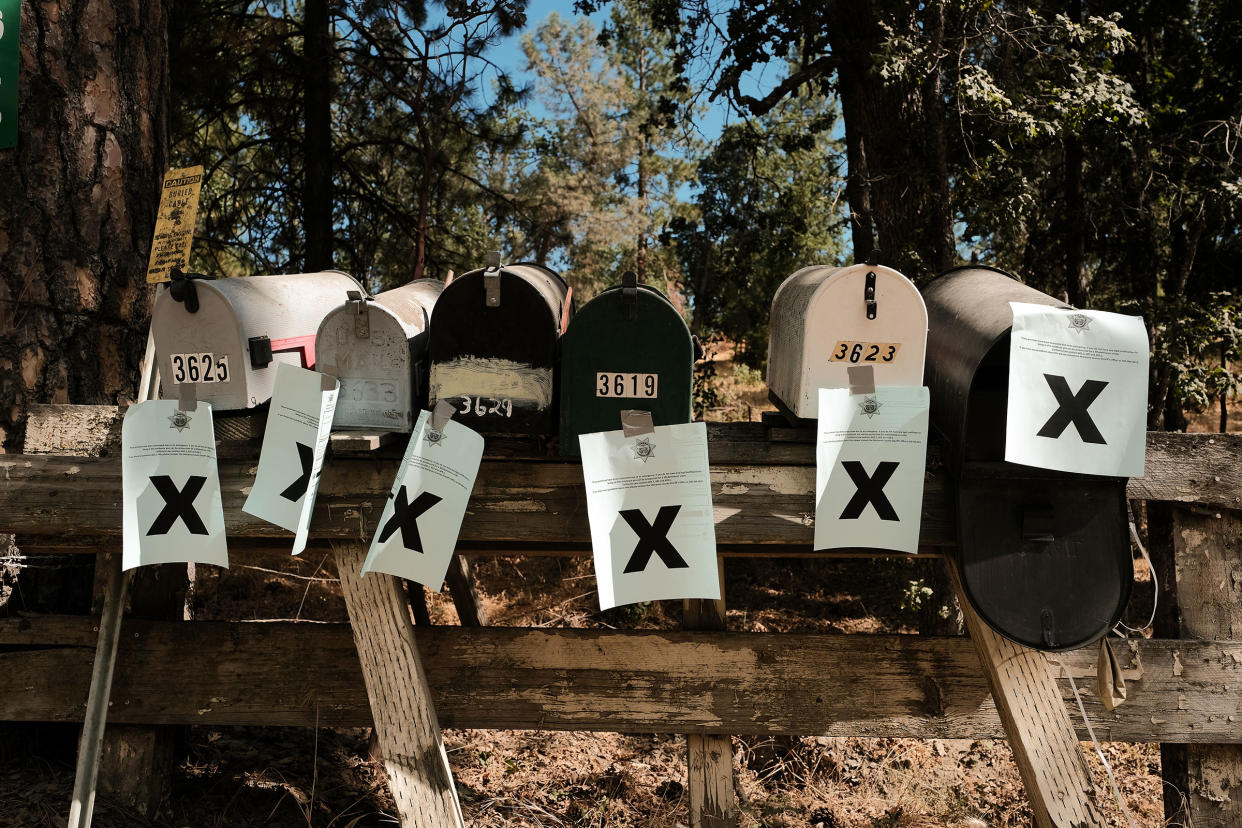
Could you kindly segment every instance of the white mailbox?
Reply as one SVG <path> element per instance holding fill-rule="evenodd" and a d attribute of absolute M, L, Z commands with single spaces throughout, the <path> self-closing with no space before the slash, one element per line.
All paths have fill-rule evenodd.
<path fill-rule="evenodd" d="M 347 300 L 329 313 L 320 324 L 316 341 L 316 359 L 320 370 L 336 376 L 342 384 L 333 421 L 334 428 L 409 432 L 419 410 L 427 404 L 427 333 L 431 312 L 445 285 L 434 279 L 421 279 L 369 298 L 355 291 L 348 294 Z"/>
<path fill-rule="evenodd" d="M 880 265 L 860 264 L 847 267 L 813 266 L 800 269 L 782 283 L 772 300 L 767 377 L 772 400 L 788 415 L 801 419 L 818 418 L 818 389 L 849 387 L 849 367 L 872 366 L 875 386 L 922 386 L 927 333 L 927 312 L 922 297 L 912 282 L 895 270 Z"/>
<path fill-rule="evenodd" d="M 256 276 L 218 279 L 184 276 L 158 292 L 153 309 L 151 327 L 164 397 L 177 397 L 180 383 L 196 383 L 197 399 L 210 402 L 216 411 L 245 410 L 261 405 L 270 400 L 278 361 L 311 368 L 315 365 L 315 336 L 322 318 L 341 302 L 347 291 L 361 291 L 360 285 L 350 276 L 337 270 L 318 273 Z"/>

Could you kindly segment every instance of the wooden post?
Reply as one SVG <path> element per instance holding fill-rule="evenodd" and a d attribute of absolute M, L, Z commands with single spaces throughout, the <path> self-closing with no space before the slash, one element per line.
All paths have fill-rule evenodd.
<path fill-rule="evenodd" d="M 738 809 L 733 786 L 733 753 L 731 736 L 716 734 L 687 734 L 688 760 L 687 782 L 691 828 L 735 828 L 738 824 Z M 726 608 L 724 598 L 720 600 L 685 600 L 684 605 L 684 625 L 687 629 L 726 630 Z M 718 558 L 722 596 L 724 595 L 723 558 Z"/>
<path fill-rule="evenodd" d="M 415 640 L 415 632 L 400 582 L 393 576 L 374 572 L 362 577 L 361 569 L 368 548 L 360 543 L 343 543 L 334 546 L 338 569 L 379 742 L 401 825 L 416 828 L 447 826 L 463 828 L 464 823 L 433 703 Z"/>
<path fill-rule="evenodd" d="M 115 552 L 102 555 L 99 564 L 108 568 L 108 576 L 105 601 L 100 619 L 96 651 L 80 745 L 68 823 L 68 828 L 89 828 L 92 819 L 100 754 L 104 733 L 128 577 L 121 570 L 121 556 Z"/>
<path fill-rule="evenodd" d="M 1178 602 L 1183 638 L 1234 641 L 1242 640 L 1242 514 L 1228 511 L 1206 512 L 1173 506 L 1173 535 Z M 1242 824 L 1242 746 L 1190 744 L 1185 747 L 1186 769 L 1188 780 L 1186 823 L 1197 828 L 1234 828 Z"/>
<path fill-rule="evenodd" d="M 1075 732 L 1045 655 L 1041 652 L 1016 645 L 994 632 L 974 611 L 965 595 L 955 563 L 946 558 L 949 575 L 964 615 L 969 633 L 984 670 L 1038 826 L 1042 828 L 1105 828 L 1107 823 L 1094 804 L 1097 793 Z"/>
<path fill-rule="evenodd" d="M 476 589 L 469 561 L 461 554 L 454 554 L 450 561 L 446 576 L 446 581 L 462 626 L 479 627 L 487 625 L 487 617 Z"/>

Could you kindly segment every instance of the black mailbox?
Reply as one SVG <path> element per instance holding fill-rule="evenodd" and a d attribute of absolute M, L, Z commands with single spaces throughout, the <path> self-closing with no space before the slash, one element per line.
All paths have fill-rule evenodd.
<path fill-rule="evenodd" d="M 563 338 L 561 403 L 560 452 L 570 456 L 579 456 L 578 435 L 620 429 L 620 411 L 626 409 L 650 410 L 654 425 L 670 425 L 691 422 L 694 344 L 685 320 L 666 295 L 652 287 L 638 284 L 633 273 L 626 273 L 621 284 L 605 290 L 579 309 Z"/>
<path fill-rule="evenodd" d="M 429 406 L 446 399 L 458 409 L 457 420 L 482 433 L 544 436 L 555 435 L 560 338 L 572 312 L 571 290 L 559 275 L 544 267 L 529 263 L 501 266 L 495 256 L 490 266 L 462 274 L 447 285 L 434 306 L 429 333 Z"/>
<path fill-rule="evenodd" d="M 1118 621 L 1130 595 L 1133 576 L 1125 498 L 1126 479 L 1047 471 L 1004 461 L 1012 312 L 1010 301 L 1070 308 L 997 269 L 969 265 L 947 271 L 923 291 L 929 322 L 926 371 L 931 398 L 931 426 L 943 443 L 956 503 L 957 559 L 966 594 L 975 611 L 998 633 L 1022 645 L 1050 652 L 1082 647 L 1104 636 Z"/>

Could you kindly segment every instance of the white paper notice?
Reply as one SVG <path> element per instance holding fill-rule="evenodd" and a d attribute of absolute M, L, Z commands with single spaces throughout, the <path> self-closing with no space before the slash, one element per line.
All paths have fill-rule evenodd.
<path fill-rule="evenodd" d="M 820 389 L 817 446 L 816 507 L 814 542 L 815 549 L 852 548 L 875 548 L 917 553 L 921 520 L 929 415 L 929 391 L 923 386 L 876 388 L 872 394 L 851 394 L 848 389 Z"/>
<path fill-rule="evenodd" d="M 193 562 L 228 566 L 227 548 L 216 457 L 211 407 L 207 402 L 198 403 L 196 411 L 180 411 L 177 400 L 159 400 L 132 404 L 126 412 L 122 429 L 123 495 L 123 569 L 156 563 Z"/>
<path fill-rule="evenodd" d="M 482 458 L 484 443 L 482 435 L 450 419 L 441 433 L 431 428 L 431 413 L 423 410 L 418 418 L 361 572 L 377 571 L 399 576 L 438 590 L 442 584 L 456 544 L 468 502 Z"/>
<path fill-rule="evenodd" d="M 339 383 L 331 376 L 279 362 L 255 481 L 242 510 L 295 533 L 293 555 L 305 550 L 310 523 L 339 390 Z"/>
<path fill-rule="evenodd" d="M 1142 477 L 1144 469 L 1149 350 L 1147 333 L 1142 318 L 1105 312 L 1068 310 L 1023 303 L 1010 303 L 1014 314 L 1010 354 L 1005 461 L 1061 471 L 1111 476 Z"/>
<path fill-rule="evenodd" d="M 692 598 L 719 600 L 720 596 L 705 424 L 692 423 L 656 427 L 653 433 L 626 438 L 621 430 L 580 435 L 580 443 L 599 597 L 602 609 L 643 601 Z"/>

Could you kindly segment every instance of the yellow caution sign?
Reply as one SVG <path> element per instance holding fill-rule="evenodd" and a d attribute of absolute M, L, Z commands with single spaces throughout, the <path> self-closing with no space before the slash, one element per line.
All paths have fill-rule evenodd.
<path fill-rule="evenodd" d="M 188 268 L 203 175 L 203 166 L 198 166 L 168 171 L 165 176 L 151 250 L 146 282 L 153 283 L 169 281 L 171 268 Z"/>

